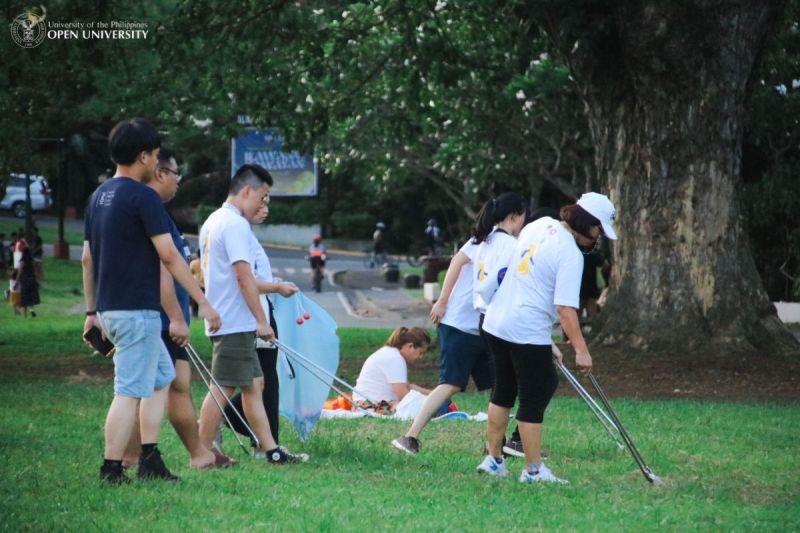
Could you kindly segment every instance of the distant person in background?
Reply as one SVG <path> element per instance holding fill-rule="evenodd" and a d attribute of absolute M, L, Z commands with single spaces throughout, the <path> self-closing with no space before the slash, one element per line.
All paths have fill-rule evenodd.
<path fill-rule="evenodd" d="M 324 269 L 327 257 L 327 250 L 324 244 L 322 244 L 322 239 L 320 235 L 315 235 L 313 241 L 309 248 L 308 255 L 312 272 L 312 284 L 313 288 L 317 293 L 321 292 L 321 283 L 324 273 Z"/>
<path fill-rule="evenodd" d="M 26 240 L 23 236 L 24 232 L 18 232 L 19 237 L 15 243 L 13 250 L 13 269 L 19 269 L 19 264 L 22 257 L 22 251 L 28 248 L 28 244 Z"/>
<path fill-rule="evenodd" d="M 377 222 L 373 234 L 373 259 L 375 263 L 382 264 L 386 262 L 387 251 L 386 242 L 386 225 L 382 222 Z"/>
<path fill-rule="evenodd" d="M 441 250 L 442 232 L 441 228 L 439 227 L 435 218 L 428 219 L 427 225 L 424 231 L 428 255 L 434 256 L 438 256 Z"/>
<path fill-rule="evenodd" d="M 36 276 L 40 280 L 43 272 L 42 266 L 43 256 L 43 242 L 41 236 L 40 238 L 38 227 L 34 226 L 32 230 L 33 232 L 33 242 L 31 248 Z"/>
<path fill-rule="evenodd" d="M 8 261 L 7 263 L 8 255 L 8 251 L 5 242 L 6 237 L 4 233 L 0 233 L 0 279 L 5 279 L 8 273 L 7 269 Z"/>
<path fill-rule="evenodd" d="M 16 283 L 19 289 L 20 295 L 20 299 L 19 306 L 22 310 L 23 315 L 27 318 L 28 314 L 28 308 L 31 307 L 31 316 L 35 318 L 37 314 L 32 308 L 40 303 L 39 286 L 35 271 L 34 260 L 30 248 L 25 248 L 22 252 L 18 270 L 19 274 Z"/>

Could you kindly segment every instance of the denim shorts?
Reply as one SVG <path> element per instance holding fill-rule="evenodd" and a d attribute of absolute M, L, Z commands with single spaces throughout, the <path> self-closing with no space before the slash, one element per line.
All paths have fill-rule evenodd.
<path fill-rule="evenodd" d="M 476 387 L 480 391 L 490 389 L 492 385 L 492 370 L 490 365 L 488 349 L 483 338 L 479 335 L 468 334 L 454 327 L 441 323 L 438 327 L 437 334 L 441 351 L 439 383 L 457 386 L 465 391 L 471 374 Z"/>
<path fill-rule="evenodd" d="M 115 367 L 114 389 L 115 395 L 136 398 L 150 398 L 155 390 L 159 390 L 170 384 L 175 377 L 174 365 L 161 338 L 161 325 L 160 312 L 153 310 L 117 310 L 113 311 L 98 312 L 98 318 L 105 332 L 117 348 L 113 358 Z"/>

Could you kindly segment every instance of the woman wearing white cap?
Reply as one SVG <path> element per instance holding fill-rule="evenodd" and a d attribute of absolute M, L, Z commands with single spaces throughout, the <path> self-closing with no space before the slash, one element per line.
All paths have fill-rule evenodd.
<path fill-rule="evenodd" d="M 612 224 L 615 214 L 614 206 L 605 195 L 586 192 L 577 203 L 561 209 L 562 222 L 546 216 L 529 224 L 520 233 L 515 253 L 504 280 L 488 307 L 483 326 L 492 355 L 496 382 L 489 407 L 488 433 L 489 453 L 478 467 L 479 471 L 494 475 L 508 475 L 502 459 L 501 448 L 511 409 L 519 395 L 520 405 L 516 415 L 524 448 L 526 465 L 518 479 L 522 482 L 546 481 L 563 483 L 541 461 L 541 437 L 544 412 L 558 385 L 551 334 L 552 324 L 557 317 L 576 352 L 576 367 L 585 372 L 592 368 L 592 359 L 582 335 L 577 314 L 583 265 L 583 250 L 592 250 L 602 234 L 610 239 L 617 239 Z"/>

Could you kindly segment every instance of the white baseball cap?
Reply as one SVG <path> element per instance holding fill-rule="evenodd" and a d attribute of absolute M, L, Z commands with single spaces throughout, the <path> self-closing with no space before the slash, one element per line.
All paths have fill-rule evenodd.
<path fill-rule="evenodd" d="M 615 208 L 607 196 L 598 193 L 590 192 L 582 195 L 577 204 L 587 212 L 599 220 L 603 230 L 604 235 L 611 240 L 616 240 L 617 236 L 612 226 L 615 219 Z"/>

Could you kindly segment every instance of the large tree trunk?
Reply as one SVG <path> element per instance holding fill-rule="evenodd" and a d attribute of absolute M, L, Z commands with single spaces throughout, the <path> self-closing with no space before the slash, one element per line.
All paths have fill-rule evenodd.
<path fill-rule="evenodd" d="M 702 352 L 711 346 L 719 353 L 765 350 L 797 350 L 797 341 L 780 323 L 758 277 L 741 219 L 737 189 L 739 184 L 743 109 L 748 81 L 766 36 L 783 2 L 777 1 L 734 0 L 723 2 L 709 0 L 610 2 L 591 2 L 593 13 L 587 13 L 585 5 L 540 13 L 537 17 L 562 50 L 585 99 L 596 150 L 600 188 L 609 194 L 617 209 L 618 242 L 614 248 L 612 286 L 600 340 L 606 344 L 620 344 L 641 349 Z"/>

